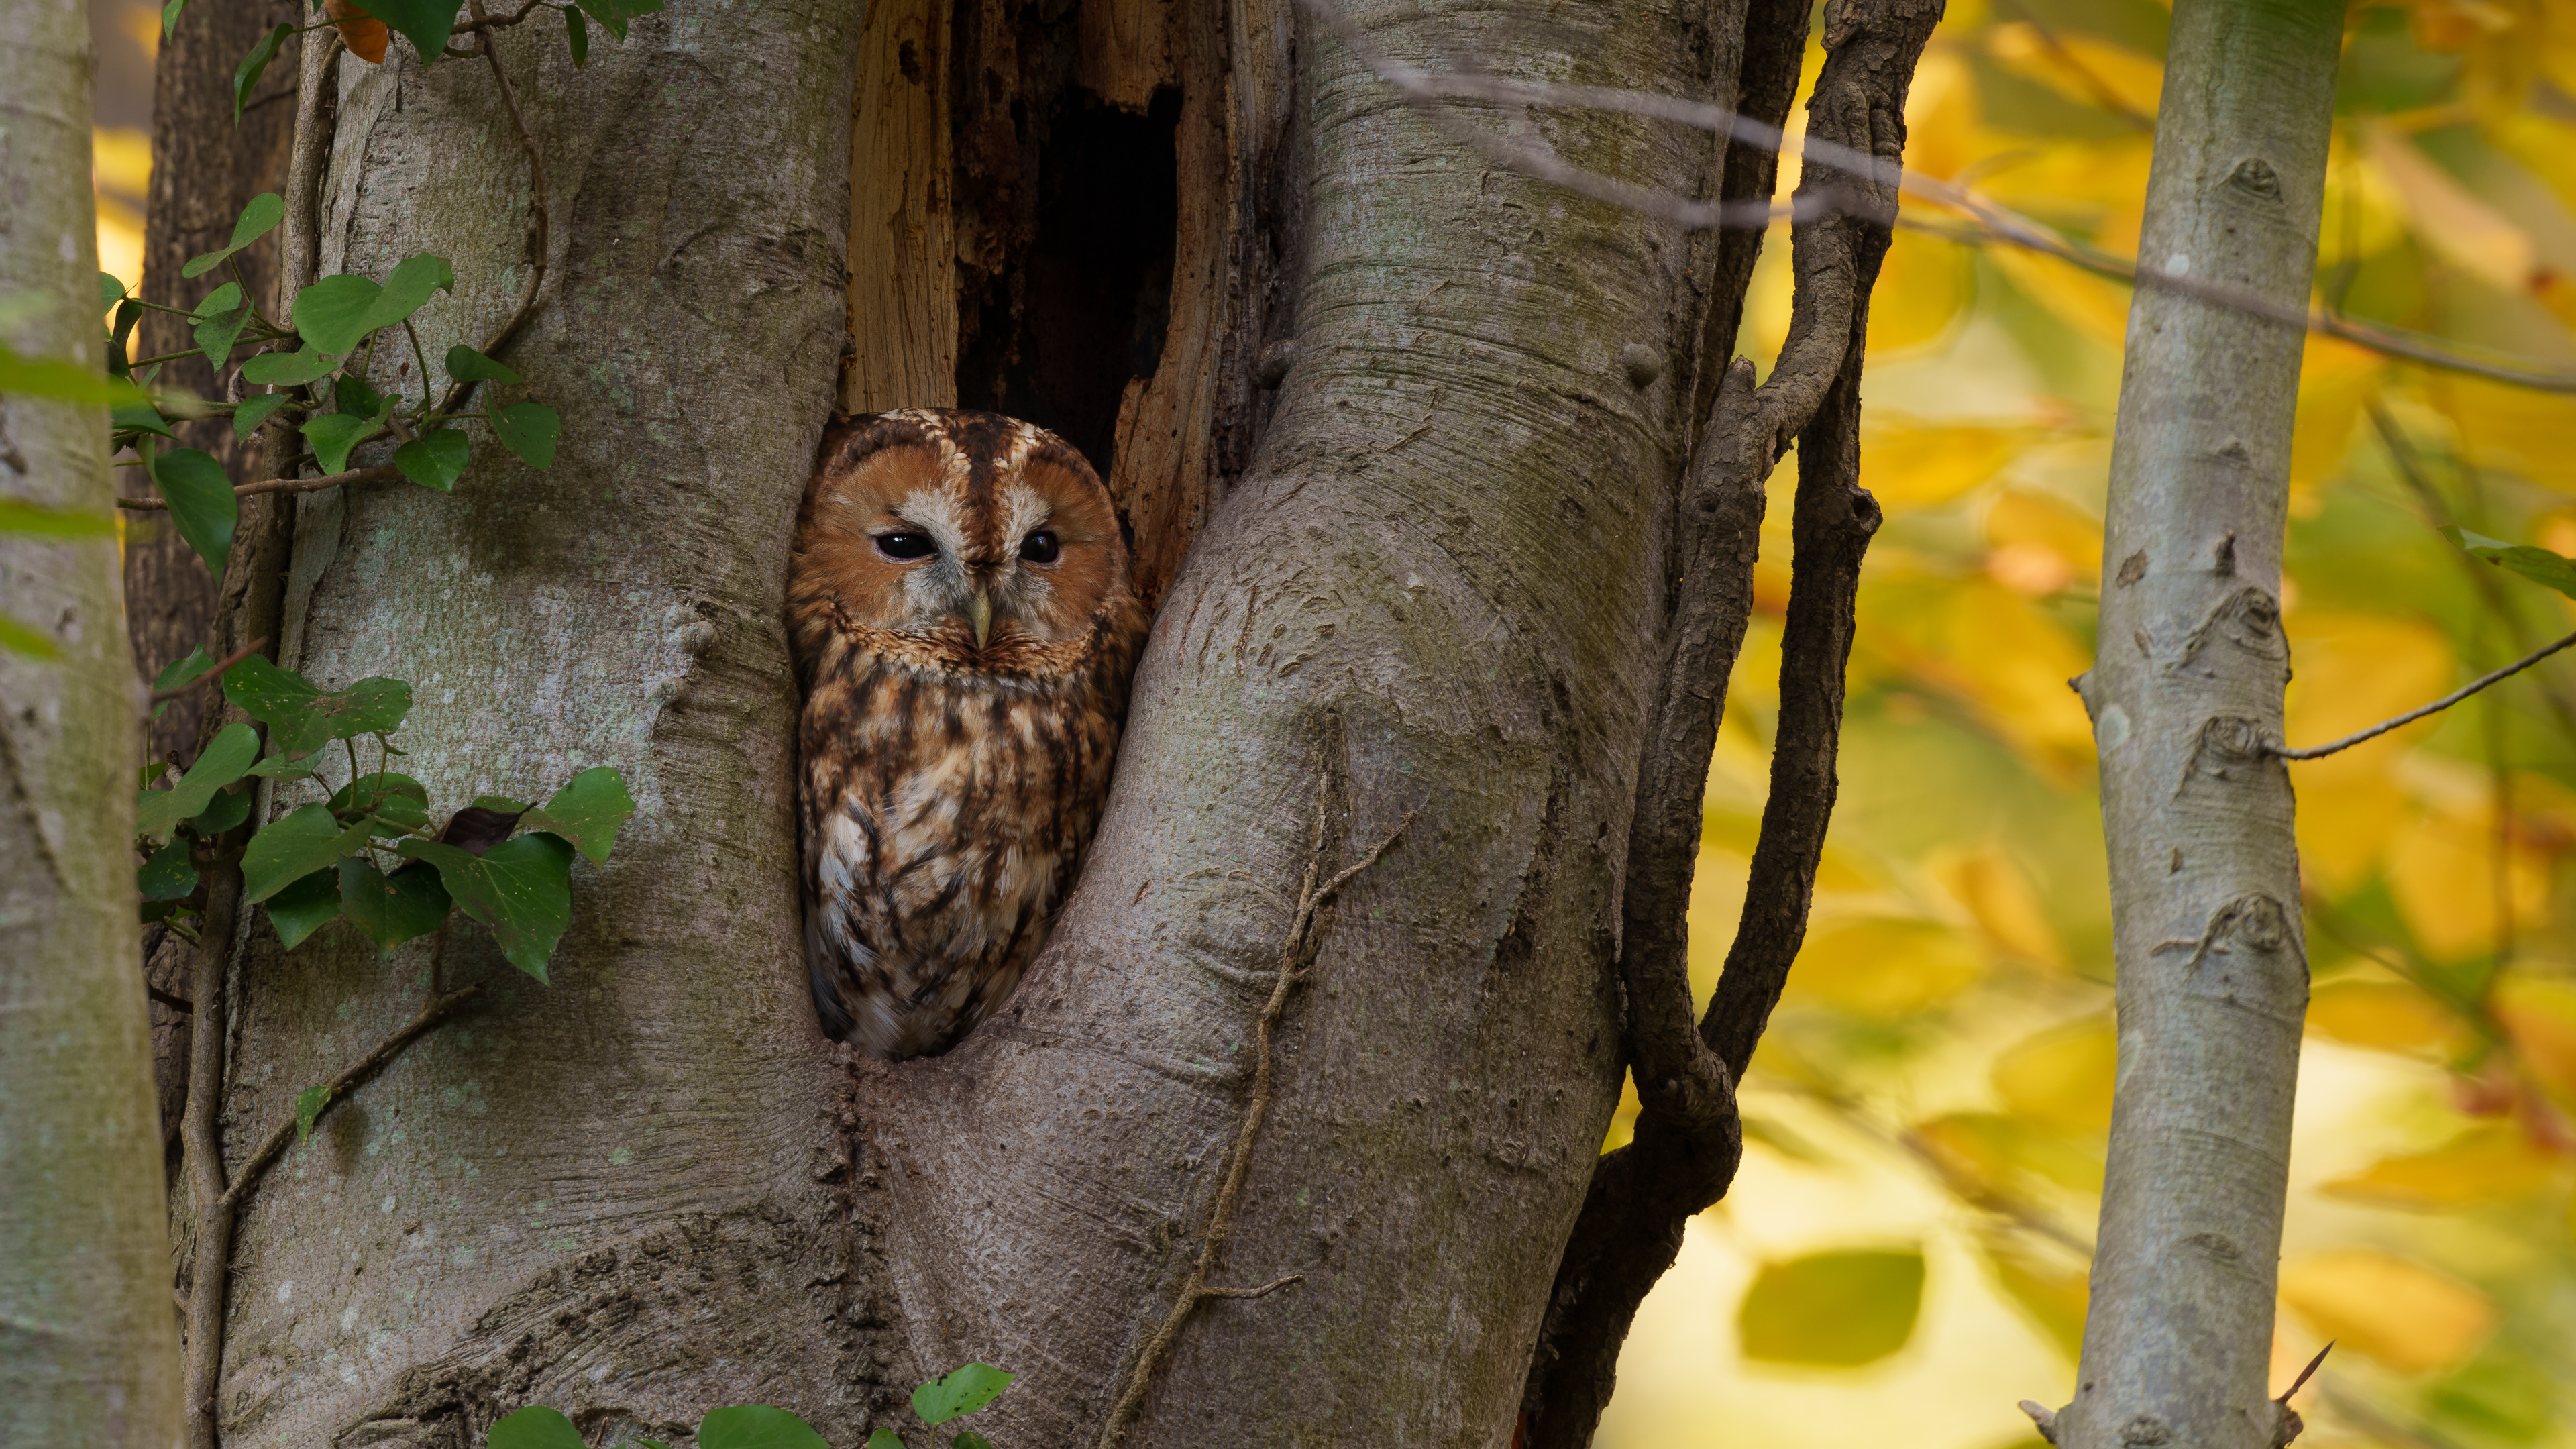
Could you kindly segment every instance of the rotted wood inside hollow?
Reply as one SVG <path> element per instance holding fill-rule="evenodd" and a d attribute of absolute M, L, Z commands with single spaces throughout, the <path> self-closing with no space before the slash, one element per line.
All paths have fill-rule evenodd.
<path fill-rule="evenodd" d="M 1214 466 L 1211 436 L 1220 388 L 1236 170 L 1228 139 L 1223 0 L 1085 0 L 1073 14 L 1052 19 L 984 0 L 880 0 L 866 18 L 853 102 L 848 297 L 850 344 L 842 360 L 841 407 L 859 413 L 908 406 L 962 406 L 1011 413 L 1058 431 L 1094 462 L 1133 532 L 1137 586 L 1150 605 L 1160 597 L 1204 515 Z"/>

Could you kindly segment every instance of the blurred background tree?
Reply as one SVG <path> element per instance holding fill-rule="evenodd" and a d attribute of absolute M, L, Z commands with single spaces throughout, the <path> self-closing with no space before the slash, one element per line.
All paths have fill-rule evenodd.
<path fill-rule="evenodd" d="M 1838 808 L 1807 948 L 1744 1086 L 1749 1155 L 1732 1195 L 1693 1225 L 1681 1259 L 1639 1313 L 1601 1444 L 2002 1448 L 2035 1441 L 2014 1400 L 2064 1401 L 2071 1383 L 2113 1070 L 2108 909 L 2088 724 L 2065 680 L 2089 663 L 2126 287 L 2031 250 L 1959 240 L 1958 217 L 1909 205 L 1871 318 L 1865 479 L 1889 513 L 1865 576 Z M 2295 772 L 2315 993 L 2302 1077 L 2274 1369 L 2281 1386 L 2330 1337 L 2339 1348 L 2297 1400 L 2312 1444 L 2467 1449 L 2576 1444 L 2576 912 L 2564 860 L 2576 839 L 2576 666 L 2555 660 L 2448 713 Z M 2568 630 L 2576 609 L 2451 547 L 2437 523 L 2576 555 L 2576 400 L 2429 370 L 2315 338 L 2303 374 L 2285 619 L 2294 647 L 2290 743 L 2318 743 L 2423 702 Z M 2549 367 L 2576 370 L 2576 0 L 2418 0 L 2351 6 L 2319 268 L 2321 299 L 2348 312 Z M 2159 0 L 1953 0 L 1912 89 L 1909 160 L 2116 256 L 2135 248 L 2169 14 Z M 1760 603 L 1714 767 L 1692 924 L 1694 976 L 1704 1003 L 1736 917 L 1766 776 L 1788 509 L 1766 534 Z M 157 6 L 95 0 L 101 265 L 131 282 L 141 263 Z M 1740 351 L 1774 357 L 1789 320 L 1786 236 L 1766 249 Z"/>

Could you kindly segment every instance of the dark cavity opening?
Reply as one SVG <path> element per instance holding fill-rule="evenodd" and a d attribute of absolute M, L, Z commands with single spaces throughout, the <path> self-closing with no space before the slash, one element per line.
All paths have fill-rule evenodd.
<path fill-rule="evenodd" d="M 1008 286 L 987 297 L 974 337 L 958 368 L 960 405 L 1015 415 L 1053 430 L 1085 454 L 1105 480 L 1110 476 L 1121 397 L 1129 381 L 1155 375 L 1168 325 L 1178 211 L 1175 142 L 1181 97 L 1177 90 L 1158 91 L 1144 117 L 1118 111 L 1068 86 L 1041 150 L 1034 234 Z"/>

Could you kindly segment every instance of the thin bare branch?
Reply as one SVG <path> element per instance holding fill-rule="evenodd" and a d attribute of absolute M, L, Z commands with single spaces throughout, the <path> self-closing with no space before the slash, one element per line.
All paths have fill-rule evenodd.
<path fill-rule="evenodd" d="M 263 637 L 252 641 L 229 656 L 215 663 L 203 673 L 183 684 L 169 688 L 153 690 L 148 698 L 154 701 L 172 699 L 219 679 L 225 672 L 265 647 L 267 640 Z"/>
<path fill-rule="evenodd" d="M 312 478 L 272 478 L 236 485 L 233 490 L 237 498 L 269 494 L 290 494 L 308 492 L 360 482 L 389 481 L 403 476 L 392 466 L 377 466 Z M 138 511 L 166 511 L 169 505 L 160 498 L 119 498 L 118 507 Z"/>
<path fill-rule="evenodd" d="M 2332 755 L 2449 708 L 2575 644 L 2576 633 L 2569 634 L 2504 667 L 2488 673 L 2437 700 L 2326 744 L 2304 749 L 2293 749 L 2282 743 L 2266 742 L 2262 747 L 2266 753 L 2285 760 L 2310 760 Z"/>

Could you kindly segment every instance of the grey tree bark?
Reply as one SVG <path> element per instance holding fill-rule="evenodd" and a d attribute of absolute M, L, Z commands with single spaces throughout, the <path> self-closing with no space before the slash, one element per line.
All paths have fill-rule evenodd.
<path fill-rule="evenodd" d="M 2278 610 L 2290 443 L 2304 334 L 2298 326 L 2161 288 L 2139 290 L 2133 307 L 2110 481 L 2098 660 L 2077 683 L 2096 726 L 2111 871 L 2118 971 L 2119 1079 L 2078 1390 L 2070 1407 L 2042 1423 L 2069 1449 L 2172 1442 L 2228 1449 L 2272 1449 L 2297 1427 L 2267 1384 L 2292 1105 L 2308 984 L 2287 767 L 2267 749 L 2279 742 L 2290 656 Z M 2321 0 L 2182 0 L 2176 6 L 2139 255 L 2164 269 L 2304 310 L 2312 280 L 2344 7 Z"/>
<path fill-rule="evenodd" d="M 161 1155 L 131 856 L 137 709 L 110 517 L 105 409 L 61 400 L 0 395 L 0 501 L 91 521 L 93 530 L 74 538 L 15 531 L 0 518 L 0 608 L 50 646 L 50 659 L 0 646 L 0 1046 L 0 1317 L 0 1393 L 13 1433 L 33 1443 L 175 1446 L 180 1423 L 176 1322 L 169 1301 Z M 0 11 L 0 265 L 0 342 L 19 357 L 102 365 L 89 174 L 92 56 L 84 8 L 74 0 L 4 0 Z"/>
<path fill-rule="evenodd" d="M 754 1401 L 794 1409 L 839 1444 L 897 1426 L 912 1383 L 976 1359 L 1024 1376 L 977 1425 L 1000 1444 L 1087 1443 L 1131 1385 L 1145 1391 L 1126 1443 L 1506 1443 L 1558 1258 L 1584 1198 L 1624 1061 L 1614 959 L 1640 740 L 1661 657 L 1674 487 L 1723 356 L 1717 243 L 1480 163 L 1278 0 L 1047 14 L 1005 5 L 737 8 L 679 0 L 574 71 L 550 30 L 498 36 L 548 173 L 552 265 L 536 319 L 504 359 L 566 417 L 557 465 L 538 474 L 484 448 L 452 498 L 393 483 L 307 496 L 298 515 L 281 661 L 328 687 L 383 673 L 415 684 L 404 764 L 449 809 L 484 791 L 539 796 L 584 765 L 617 765 L 641 806 L 609 867 L 575 869 L 575 923 L 541 988 L 463 922 L 384 961 L 337 927 L 288 957 L 256 911 L 244 921 L 223 1129 L 237 1150 L 444 984 L 492 987 L 291 1150 L 238 1225 L 219 1417 L 237 1441 L 468 1446 L 503 1411 L 553 1403 L 592 1436 L 682 1439 L 706 1409 Z M 1180 178 L 1171 266 L 1134 306 L 1164 338 L 1096 431 L 1147 558 L 1174 560 L 1086 883 L 1009 1005 L 948 1056 L 885 1066 L 823 1041 L 807 997 L 794 881 L 790 680 L 779 614 L 791 517 L 833 392 L 883 407 L 889 388 L 1043 390 L 1064 335 L 1046 289 L 1066 198 L 1045 188 L 1050 124 L 1092 146 L 1140 133 Z M 382 71 L 343 57 L 321 269 L 378 275 L 413 251 L 450 257 L 461 286 L 419 316 L 428 356 L 483 335 L 519 298 L 529 175 L 486 68 L 418 64 L 400 41 Z M 1461 8 L 1370 0 L 1343 13 L 1377 51 L 1418 64 L 1711 95 L 1743 7 Z M 1199 1256 L 1302 880 L 1359 861 L 1412 822 L 1319 920 L 1311 975 L 1288 998 L 1269 1105 L 1214 1283 L 1276 1291 L 1198 1305 L 1159 1364 L 1138 1360 Z M 1576 162 L 1689 196 L 1716 192 L 1723 153 L 1710 137 L 1622 116 L 1467 117 L 1529 130 Z M 957 96 L 957 134 L 929 128 L 938 171 L 855 174 L 851 117 L 938 115 Z M 845 257 L 851 298 L 899 298 L 904 328 L 858 312 L 842 382 Z M 955 275 L 972 307 L 887 282 Z"/>

